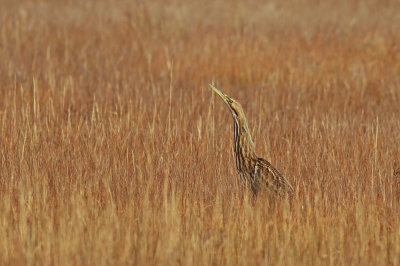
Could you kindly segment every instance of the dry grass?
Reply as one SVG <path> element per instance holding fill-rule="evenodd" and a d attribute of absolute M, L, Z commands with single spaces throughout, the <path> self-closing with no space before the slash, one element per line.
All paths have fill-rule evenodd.
<path fill-rule="evenodd" d="M 0 2 L 0 264 L 5 265 L 194 265 L 294 265 L 334 265 L 341 264 L 400 265 L 400 177 L 394 174 L 400 163 L 400 4 L 396 1 L 272 1 L 267 4 L 254 0 L 246 3 L 217 1 L 131 1 L 5 1 Z M 297 196 L 291 208 L 285 203 L 272 206 L 262 198 L 255 199 L 238 184 L 232 154 L 232 122 L 228 110 L 206 86 L 213 81 L 219 87 L 242 102 L 255 140 L 258 153 L 273 163 L 295 187 Z"/>

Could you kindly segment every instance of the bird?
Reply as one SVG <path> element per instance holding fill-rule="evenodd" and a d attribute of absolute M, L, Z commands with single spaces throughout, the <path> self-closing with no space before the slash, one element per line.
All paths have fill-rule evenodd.
<path fill-rule="evenodd" d="M 279 171 L 266 160 L 256 155 L 255 150 L 255 145 L 251 137 L 250 132 L 242 106 L 238 101 L 227 95 L 209 83 L 210 88 L 226 103 L 232 115 L 234 124 L 234 155 L 237 172 L 240 179 L 245 186 L 251 189 L 252 193 L 256 196 L 261 192 L 273 197 L 286 197 L 293 198 L 294 194 L 294 190 L 290 184 Z"/>

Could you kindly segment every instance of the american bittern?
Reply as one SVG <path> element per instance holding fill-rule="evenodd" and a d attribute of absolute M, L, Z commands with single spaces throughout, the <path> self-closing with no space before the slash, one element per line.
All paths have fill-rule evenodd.
<path fill-rule="evenodd" d="M 294 193 L 293 189 L 291 186 L 276 168 L 275 168 L 266 160 L 257 156 L 255 153 L 255 146 L 252 140 L 246 119 L 241 105 L 235 100 L 211 85 L 209 86 L 224 100 L 232 114 L 234 122 L 234 154 L 238 175 L 242 182 L 251 189 L 256 196 L 259 191 L 263 191 L 270 195 L 287 196 L 292 197 Z"/>

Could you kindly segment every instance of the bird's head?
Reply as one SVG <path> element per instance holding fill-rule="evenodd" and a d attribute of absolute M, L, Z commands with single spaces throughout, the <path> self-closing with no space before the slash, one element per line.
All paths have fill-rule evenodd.
<path fill-rule="evenodd" d="M 224 93 L 212 85 L 210 83 L 210 88 L 220 96 L 226 104 L 230 110 L 234 119 L 240 121 L 244 118 L 244 113 L 241 104 L 237 101 Z"/>
<path fill-rule="evenodd" d="M 241 135 L 246 136 L 246 139 L 249 145 L 254 148 L 254 144 L 252 140 L 250 135 L 249 130 L 245 116 L 242 107 L 240 103 L 216 88 L 212 85 L 210 84 L 211 89 L 217 93 L 223 100 L 231 111 L 233 118 L 236 124 L 238 125 L 239 129 Z"/>

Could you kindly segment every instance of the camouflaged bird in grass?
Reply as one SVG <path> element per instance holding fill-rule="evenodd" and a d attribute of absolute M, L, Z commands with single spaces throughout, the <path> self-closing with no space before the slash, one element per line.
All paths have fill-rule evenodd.
<path fill-rule="evenodd" d="M 228 107 L 231 112 L 234 122 L 234 154 L 237 171 L 240 179 L 244 184 L 250 188 L 255 195 L 259 193 L 264 193 L 269 195 L 285 197 L 286 196 L 293 197 L 294 191 L 292 187 L 279 171 L 266 160 L 257 156 L 255 152 L 255 146 L 252 140 L 248 126 L 241 104 L 229 96 L 219 90 L 212 85 L 209 86 L 221 97 Z"/>

